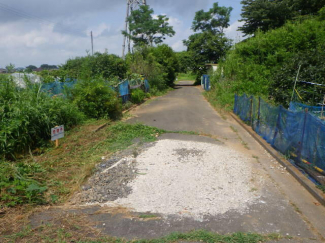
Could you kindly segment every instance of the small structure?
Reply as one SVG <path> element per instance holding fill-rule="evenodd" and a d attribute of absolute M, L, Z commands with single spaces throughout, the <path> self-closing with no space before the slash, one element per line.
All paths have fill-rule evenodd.
<path fill-rule="evenodd" d="M 208 67 L 208 72 L 211 70 L 213 72 L 217 71 L 218 68 L 218 64 L 217 64 L 208 63 L 204 65 Z"/>

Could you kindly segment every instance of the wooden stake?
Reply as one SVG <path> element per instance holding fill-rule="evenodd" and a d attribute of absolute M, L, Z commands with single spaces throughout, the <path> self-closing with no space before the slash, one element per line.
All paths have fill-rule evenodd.
<path fill-rule="evenodd" d="M 56 149 L 59 145 L 59 139 L 55 140 Z"/>

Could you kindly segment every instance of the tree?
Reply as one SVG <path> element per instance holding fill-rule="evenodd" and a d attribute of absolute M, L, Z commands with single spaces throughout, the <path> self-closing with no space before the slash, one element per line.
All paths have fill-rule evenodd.
<path fill-rule="evenodd" d="M 176 55 L 178 60 L 179 66 L 178 72 L 185 73 L 192 71 L 193 71 L 195 65 L 193 57 L 190 52 L 186 51 L 181 51 L 183 52 L 177 52 Z"/>
<path fill-rule="evenodd" d="M 13 73 L 15 70 L 15 65 L 11 63 L 5 67 L 8 73 Z"/>
<path fill-rule="evenodd" d="M 250 35 L 255 33 L 259 29 L 264 32 L 273 29 L 283 26 L 286 22 L 302 15 L 312 15 L 317 14 L 320 9 L 325 5 L 325 0 L 244 0 L 240 2 L 243 4 L 241 17 L 243 18 L 239 21 L 244 22 L 243 26 L 237 29 L 241 31 L 246 35 Z"/>
<path fill-rule="evenodd" d="M 197 82 L 200 78 L 207 70 L 206 63 L 217 63 L 221 57 L 225 55 L 226 51 L 230 48 L 231 44 L 231 40 L 225 37 L 224 31 L 229 25 L 230 14 L 233 8 L 221 7 L 217 4 L 219 3 L 214 3 L 212 8 L 209 11 L 205 12 L 202 10 L 196 12 L 192 27 L 192 28 L 196 33 L 190 36 L 189 36 L 188 40 L 184 40 L 183 42 L 186 47 L 188 52 L 192 55 L 195 65 L 193 66 L 193 70 L 197 75 Z"/>
<path fill-rule="evenodd" d="M 166 84 L 171 87 L 175 86 L 174 85 L 174 82 L 176 78 L 176 73 L 179 67 L 178 60 L 175 53 L 172 48 L 165 44 L 161 45 L 159 45 L 156 47 L 152 49 L 153 55 L 155 56 L 156 60 L 163 68 L 162 68 L 165 74 Z"/>
<path fill-rule="evenodd" d="M 55 65 L 42 64 L 40 67 L 41 69 L 46 70 L 56 69 L 59 68 Z"/>
<path fill-rule="evenodd" d="M 228 27 L 229 27 L 230 14 L 232 10 L 231 6 L 230 8 L 224 7 L 219 7 L 218 3 L 216 2 L 210 10 L 206 12 L 203 10 L 196 12 L 194 20 L 192 25 L 192 29 L 196 32 L 198 31 L 202 31 L 203 32 L 208 31 L 214 34 L 221 33 L 223 33 L 224 29 Z"/>
<path fill-rule="evenodd" d="M 150 9 L 148 5 L 143 5 L 137 10 L 133 11 L 128 19 L 129 25 L 129 33 L 123 31 L 122 34 L 130 38 L 134 42 L 135 46 L 142 45 L 150 45 L 162 43 L 166 36 L 172 37 L 175 33 L 172 26 L 169 26 L 168 19 L 165 15 L 158 15 L 157 18 L 153 18 L 154 10 Z"/>
<path fill-rule="evenodd" d="M 30 66 L 27 66 L 25 71 L 28 73 L 30 73 L 34 70 L 38 68 L 37 67 L 33 65 L 28 65 Z"/>

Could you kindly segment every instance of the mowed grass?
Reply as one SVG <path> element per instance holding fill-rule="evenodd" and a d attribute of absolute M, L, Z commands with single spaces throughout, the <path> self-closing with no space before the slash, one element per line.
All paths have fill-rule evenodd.
<path fill-rule="evenodd" d="M 180 81 L 195 81 L 196 77 L 197 76 L 191 73 L 179 73 L 177 76 L 177 82 Z"/>
<path fill-rule="evenodd" d="M 15 167 L 15 163 L 23 163 L 27 166 L 36 164 L 41 168 L 38 173 L 29 175 L 30 179 L 35 180 L 47 188 L 43 195 L 39 195 L 42 199 L 42 204 L 51 205 L 65 202 L 85 181 L 94 171 L 95 165 L 101 162 L 103 157 L 107 157 L 116 151 L 124 149 L 131 145 L 136 137 L 145 142 L 154 141 L 161 134 L 166 132 L 160 129 L 139 124 L 129 124 L 122 122 L 118 122 L 110 123 L 106 120 L 91 120 L 65 133 L 65 138 L 60 139 L 60 144 L 58 148 L 52 147 L 48 149 L 43 153 L 38 155 L 31 155 L 25 158 L 15 162 L 5 161 Z M 6 233 L 13 233 L 17 227 L 12 226 L 24 220 L 31 210 L 34 210 L 35 204 L 22 205 L 16 204 L 14 208 L 7 207 L 9 201 L 0 201 L 0 235 Z M 94 130 L 102 125 L 109 123 L 107 126 L 95 132 Z M 4 191 L 0 193 L 8 193 Z"/>

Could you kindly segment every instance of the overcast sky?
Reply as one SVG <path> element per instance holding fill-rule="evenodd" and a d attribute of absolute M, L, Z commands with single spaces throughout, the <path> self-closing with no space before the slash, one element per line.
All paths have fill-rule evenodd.
<path fill-rule="evenodd" d="M 91 49 L 90 38 L 91 29 L 94 35 L 94 51 L 104 52 L 106 48 L 109 52 L 121 56 L 123 38 L 121 31 L 124 27 L 127 0 L 13 0 L 0 0 L 0 67 L 4 67 L 11 62 L 17 67 L 24 67 L 31 64 L 38 66 L 42 64 L 58 65 L 64 63 L 67 59 L 86 55 L 86 51 Z M 215 1 L 211 0 L 147 0 L 147 4 L 154 9 L 155 14 L 166 14 L 170 19 L 170 23 L 176 32 L 175 36 L 168 39 L 164 42 L 168 44 L 176 51 L 186 50 L 181 42 L 191 34 L 191 25 L 196 11 L 203 9 L 208 10 Z M 219 0 L 219 6 L 233 7 L 230 24 L 232 25 L 226 30 L 227 36 L 237 41 L 242 40 L 242 34 L 236 30 L 238 29 L 241 10 L 240 0 Z"/>

